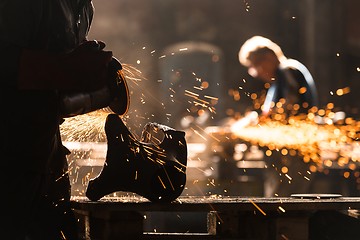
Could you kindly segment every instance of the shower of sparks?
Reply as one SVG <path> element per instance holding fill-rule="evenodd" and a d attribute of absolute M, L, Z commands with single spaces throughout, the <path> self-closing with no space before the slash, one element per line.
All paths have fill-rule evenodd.
<path fill-rule="evenodd" d="M 96 111 L 81 115 L 76 116 L 74 117 L 68 118 L 61 124 L 60 128 L 62 136 L 62 141 L 73 142 L 102 142 L 106 141 L 106 136 L 104 130 L 105 121 L 108 114 L 112 111 L 107 109 L 102 109 Z"/>
<path fill-rule="evenodd" d="M 355 170 L 360 162 L 360 145 L 359 141 L 360 133 L 360 122 L 350 118 L 343 119 L 341 124 L 334 122 L 336 114 L 330 110 L 320 110 L 316 113 L 321 115 L 322 125 L 316 122 L 320 117 L 313 113 L 309 113 L 305 119 L 300 117 L 291 117 L 287 120 L 279 115 L 274 116 L 279 120 L 267 119 L 255 126 L 244 126 L 236 130 L 232 129 L 232 134 L 236 137 L 260 146 L 268 148 L 265 155 L 270 156 L 273 151 L 279 151 L 284 155 L 290 154 L 294 150 L 303 157 L 304 162 L 309 162 L 313 163 L 311 171 L 322 170 L 322 168 L 335 166 L 346 167 Z M 291 176 L 285 175 L 290 180 Z"/>
<path fill-rule="evenodd" d="M 178 117 L 178 104 L 185 105 L 184 108 L 192 118 L 192 122 L 205 120 L 205 118 L 214 120 L 216 112 L 216 105 L 218 104 L 219 98 L 210 94 L 215 86 L 219 86 L 219 83 L 213 83 L 212 79 L 206 79 L 197 72 L 190 69 L 174 68 L 169 70 L 171 75 L 165 83 L 163 79 L 160 82 L 165 84 L 169 92 L 167 95 L 170 99 L 164 99 L 161 105 L 165 111 L 171 112 L 175 111 L 172 115 L 168 115 L 166 119 L 168 122 L 179 121 L 173 117 Z M 185 46 L 175 50 L 175 51 L 159 57 L 159 59 L 167 58 L 185 51 L 191 51 L 192 48 Z M 192 82 L 194 86 L 189 86 Z M 177 104 L 175 109 L 173 104 Z"/>
<path fill-rule="evenodd" d="M 285 155 L 291 155 L 295 152 L 303 157 L 303 161 L 313 163 L 307 174 L 333 166 L 348 167 L 353 170 L 357 168 L 360 161 L 360 145 L 359 141 L 360 123 L 350 118 L 346 118 L 340 124 L 335 121 L 333 107 L 328 109 L 322 109 L 310 112 L 305 118 L 297 117 L 286 118 L 285 114 L 278 112 L 270 119 L 260 121 L 259 124 L 246 126 L 225 136 L 225 141 L 240 139 L 247 141 L 252 144 L 267 148 L 266 156 L 270 156 L 275 151 Z M 207 79 L 202 78 L 195 72 L 191 72 L 191 79 L 195 86 L 190 86 L 186 89 L 178 89 L 174 83 L 168 89 L 171 94 L 168 102 L 158 102 L 166 112 L 164 116 L 169 119 L 175 115 L 167 105 L 171 102 L 179 102 L 177 98 L 181 99 L 184 95 L 188 100 L 182 102 L 191 105 L 183 107 L 189 112 L 199 116 L 205 110 L 216 115 L 215 106 L 220 99 L 215 96 L 211 96 L 204 93 L 209 86 Z M 107 109 L 102 109 L 97 111 L 67 119 L 60 127 L 63 141 L 74 142 L 106 142 L 106 136 L 104 130 L 105 119 L 111 111 Z M 150 94 L 146 89 L 142 89 L 141 80 L 145 78 L 141 76 L 142 72 L 130 65 L 123 64 L 123 72 L 129 84 L 136 87 L 142 94 L 141 103 L 145 104 L 146 97 Z M 245 86 L 241 86 L 234 90 L 229 90 L 229 95 L 233 97 L 235 101 L 239 101 L 243 95 L 248 97 L 255 101 L 254 108 L 258 109 L 262 100 L 260 95 L 244 91 Z M 219 143 L 223 140 L 215 135 L 209 134 L 200 125 L 195 124 L 188 128 L 194 135 L 198 136 L 205 142 L 209 141 L 209 137 Z M 159 158 L 152 157 L 151 150 L 145 148 L 145 152 L 149 153 L 149 160 L 162 166 L 164 155 L 160 150 L 156 152 Z M 351 92 L 349 87 L 344 87 L 330 91 L 330 95 L 342 96 Z M 85 186 L 92 175 L 97 175 L 93 168 L 81 181 Z M 197 166 L 197 170 L 207 177 L 210 177 L 209 170 L 214 171 L 212 167 L 206 170 Z M 290 182 L 292 178 L 284 169 L 275 169 Z M 75 170 L 75 181 L 77 181 L 79 167 L 70 165 L 69 171 Z M 207 184 L 216 187 L 219 183 L 212 178 L 207 178 Z M 91 158 L 87 152 L 82 156 L 76 154 L 72 163 L 77 159 Z M 135 118 L 130 118 L 132 120 L 147 118 L 139 115 L 135 109 Z M 181 71 L 173 70 L 177 78 L 182 78 Z M 249 3 L 244 0 L 247 12 L 250 8 Z M 263 215 L 267 215 L 254 203 L 253 204 Z M 162 178 L 158 175 L 160 183 L 166 188 Z M 199 187 L 198 180 L 194 180 L 194 187 Z M 154 144 L 158 144 L 161 140 L 153 138 Z M 306 181 L 310 181 L 310 175 L 303 177 Z M 189 50 L 184 48 L 178 50 L 179 52 Z M 124 122 L 130 116 L 123 116 Z M 183 172 L 181 168 L 175 167 L 179 172 Z M 242 79 L 242 84 L 246 84 L 246 79 Z M 168 57 L 163 54 L 159 59 Z M 157 81 L 163 83 L 166 79 Z M 135 179 L 139 177 L 136 171 Z M 322 121 L 319 125 L 319 117 Z M 155 50 L 150 53 L 155 54 Z M 360 71 L 359 66 L 356 71 Z M 155 95 L 153 99 L 157 100 Z"/>

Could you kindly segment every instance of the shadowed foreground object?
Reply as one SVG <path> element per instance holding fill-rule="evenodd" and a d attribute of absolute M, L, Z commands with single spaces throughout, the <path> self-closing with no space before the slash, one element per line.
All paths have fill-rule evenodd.
<path fill-rule="evenodd" d="M 143 130 L 141 140 L 138 142 L 124 124 L 118 115 L 114 114 L 109 114 L 106 119 L 105 128 L 108 144 L 107 154 L 105 163 L 101 173 L 95 178 L 90 180 L 87 188 L 86 195 L 91 201 L 96 201 L 108 194 L 118 191 L 124 191 L 136 193 L 154 202 L 169 202 L 175 200 L 182 192 L 185 186 L 186 178 L 187 150 L 184 132 L 175 130 L 166 126 L 154 123 L 147 124 Z M 159 134 L 164 138 L 157 138 Z"/>

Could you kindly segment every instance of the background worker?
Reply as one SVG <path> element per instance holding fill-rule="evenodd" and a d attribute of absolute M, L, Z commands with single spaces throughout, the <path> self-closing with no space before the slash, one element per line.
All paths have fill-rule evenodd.
<path fill-rule="evenodd" d="M 307 114 L 309 109 L 313 107 L 318 107 L 318 97 L 316 85 L 308 69 L 301 62 L 286 57 L 279 45 L 267 38 L 260 36 L 253 36 L 242 45 L 238 54 L 239 60 L 242 65 L 248 68 L 248 73 L 253 77 L 261 80 L 269 84 L 269 86 L 262 106 L 260 115 L 254 111 L 246 113 L 245 117 L 236 122 L 232 126 L 232 130 L 237 130 L 249 124 L 259 123 L 259 120 L 271 118 L 271 113 L 277 113 L 276 108 L 278 102 L 282 102 L 279 106 L 284 109 L 281 113 L 286 115 L 286 117 L 294 115 Z M 309 191 L 309 182 L 304 180 L 303 176 L 308 170 L 309 166 L 300 158 L 274 155 L 268 159 L 267 165 L 275 167 L 265 170 L 264 195 L 269 198 L 276 194 L 280 196 L 288 196 L 293 193 L 305 193 Z M 279 177 L 285 175 L 278 171 L 285 165 L 288 169 L 287 173 L 291 180 Z"/>
<path fill-rule="evenodd" d="M 0 204 L 2 208 L 1 215 L 4 220 L 0 226 L 1 238 L 19 240 L 77 239 L 76 221 L 70 206 L 70 184 L 68 174 L 66 155 L 68 151 L 61 143 L 59 127 L 63 120 L 59 108 L 59 92 L 90 91 L 105 87 L 108 70 L 108 64 L 112 58 L 112 52 L 103 50 L 105 43 L 86 40 L 93 15 L 93 8 L 91 0 L 68 0 L 46 1 L 0 0 L 0 67 L 1 79 L 0 98 L 1 118 L 0 129 L 1 167 L 0 182 L 1 196 Z"/>
<path fill-rule="evenodd" d="M 261 36 L 253 36 L 242 45 L 238 54 L 240 63 L 244 66 L 248 68 L 248 73 L 253 77 L 270 84 L 265 100 L 262 107 L 262 115 L 267 116 L 270 114 L 276 103 L 280 101 L 280 99 L 284 99 L 286 107 L 290 112 L 292 114 L 307 113 L 307 110 L 314 106 L 318 106 L 318 97 L 316 85 L 309 71 L 303 64 L 296 60 L 288 58 L 285 56 L 281 48 L 275 43 L 269 39 Z M 294 104 L 298 104 L 298 108 L 294 109 Z"/>

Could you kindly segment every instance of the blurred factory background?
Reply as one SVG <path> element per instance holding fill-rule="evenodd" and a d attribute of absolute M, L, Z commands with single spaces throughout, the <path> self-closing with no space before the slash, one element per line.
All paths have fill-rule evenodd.
<path fill-rule="evenodd" d="M 216 88 L 223 104 L 223 109 L 217 113 L 222 117 L 228 108 L 243 112 L 253 103 L 245 93 L 259 92 L 263 87 L 263 83 L 256 81 L 252 81 L 247 74 L 247 70 L 240 66 L 237 54 L 241 45 L 245 40 L 254 35 L 262 35 L 268 37 L 280 45 L 287 56 L 303 62 L 310 70 L 318 86 L 321 104 L 325 106 L 328 102 L 333 102 L 338 107 L 342 109 L 349 115 L 359 116 L 357 93 L 360 88 L 359 74 L 360 36 L 359 28 L 360 18 L 357 13 L 360 3 L 355 0 L 341 0 L 319 1 L 310 0 L 300 1 L 273 0 L 265 1 L 240 1 L 236 0 L 218 1 L 199 0 L 195 1 L 185 0 L 181 1 L 149 0 L 123 0 L 119 1 L 113 0 L 104 1 L 94 0 L 96 11 L 90 38 L 102 39 L 107 43 L 107 47 L 124 63 L 129 63 L 139 68 L 147 79 L 141 83 L 141 88 L 149 90 L 151 94 L 158 95 L 157 92 L 168 92 L 166 86 L 162 87 L 164 82 L 159 82 L 163 76 L 161 66 L 165 59 L 161 58 L 170 47 L 182 42 L 193 41 L 214 45 L 214 51 L 222 51 L 221 60 L 221 79 L 212 80 L 221 86 Z M 157 102 L 147 95 L 146 108 L 152 107 L 152 113 L 157 112 L 156 117 L 162 121 L 163 116 L 169 109 L 160 109 Z M 237 101 L 227 93 L 229 89 L 238 89 L 242 86 L 241 98 Z M 347 88 L 351 88 L 351 93 L 340 97 L 335 94 L 337 89 Z M 242 79 L 247 79 L 246 83 L 242 83 Z"/>
<path fill-rule="evenodd" d="M 106 41 L 107 47 L 121 62 L 134 68 L 134 79 L 130 80 L 131 102 L 129 113 L 125 117 L 126 125 L 138 136 L 147 122 L 156 122 L 186 131 L 189 150 L 187 176 L 188 180 L 183 195 L 225 195 L 248 196 L 288 196 L 293 193 L 334 193 L 346 196 L 360 196 L 360 174 L 358 165 L 360 160 L 358 121 L 360 117 L 359 103 L 360 79 L 360 16 L 357 11 L 360 7 L 360 1 L 356 0 L 231 0 L 221 1 L 199 0 L 94 0 L 95 15 L 89 38 Z M 322 165 L 320 173 L 310 169 L 312 165 L 290 151 L 285 153 L 276 148 L 268 155 L 268 148 L 240 138 L 232 138 L 223 128 L 223 119 L 240 116 L 253 107 L 252 94 L 260 95 L 264 89 L 264 83 L 253 79 L 240 64 L 237 56 L 240 46 L 253 35 L 261 35 L 271 39 L 282 47 L 286 56 L 301 61 L 311 72 L 318 88 L 321 106 L 325 109 L 331 104 L 332 112 L 344 112 L 347 118 L 352 118 L 355 134 L 352 143 L 336 150 L 331 146 L 319 157 L 320 161 L 333 161 Z M 107 145 L 103 142 L 84 143 L 66 142 L 72 153 L 69 157 L 73 179 L 73 195 L 82 195 L 88 179 L 96 175 L 101 170 Z M 346 150 L 348 155 L 346 164 L 332 164 L 343 157 Z M 181 216 L 189 221 L 197 219 L 190 216 Z M 183 228 L 189 229 L 189 224 Z"/>

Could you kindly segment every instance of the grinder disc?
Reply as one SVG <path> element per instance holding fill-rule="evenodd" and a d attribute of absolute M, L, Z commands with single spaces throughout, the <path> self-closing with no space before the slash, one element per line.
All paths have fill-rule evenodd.
<path fill-rule="evenodd" d="M 111 81 L 109 85 L 111 93 L 112 93 L 113 97 L 113 101 L 109 104 L 109 108 L 115 113 L 119 115 L 123 115 L 126 114 L 129 108 L 130 102 L 130 98 L 128 86 L 124 75 L 122 71 L 122 66 L 118 60 L 117 60 L 114 56 L 112 60 L 109 64 L 109 73 L 110 77 L 109 80 Z M 116 79 L 116 81 L 113 80 Z"/>

